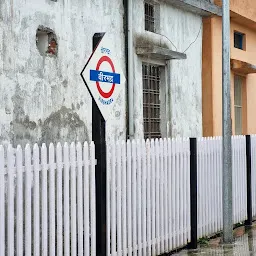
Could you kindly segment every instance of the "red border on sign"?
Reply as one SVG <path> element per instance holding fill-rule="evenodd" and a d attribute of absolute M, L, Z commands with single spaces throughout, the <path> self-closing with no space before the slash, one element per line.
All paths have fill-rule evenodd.
<path fill-rule="evenodd" d="M 99 91 L 100 95 L 104 98 L 109 98 L 111 97 L 113 93 L 115 88 L 115 84 L 113 83 L 111 88 L 109 92 L 105 92 L 101 89 L 100 84 L 98 81 L 96 83 L 98 91 Z M 104 57 L 101 57 L 97 65 L 96 70 L 99 71 L 100 65 L 104 62 L 108 62 L 110 65 L 112 69 L 112 72 L 115 73 L 115 70 L 114 65 L 111 59 L 107 56 L 102 56 Z"/>

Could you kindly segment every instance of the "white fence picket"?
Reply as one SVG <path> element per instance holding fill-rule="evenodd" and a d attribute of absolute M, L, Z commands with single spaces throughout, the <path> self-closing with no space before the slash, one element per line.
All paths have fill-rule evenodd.
<path fill-rule="evenodd" d="M 37 144 L 35 144 L 33 148 L 33 168 L 34 166 L 33 172 L 34 176 L 33 185 L 33 231 L 34 238 L 33 245 L 34 248 L 33 253 L 34 256 L 39 256 L 40 254 L 40 203 L 40 199 L 39 180 L 39 148 Z"/>
<path fill-rule="evenodd" d="M 26 178 L 25 185 L 25 254 L 26 256 L 30 256 L 32 253 L 32 240 L 31 236 L 32 232 L 31 223 L 32 223 L 31 212 L 31 190 L 32 186 L 31 175 L 31 150 L 29 145 L 27 145 L 25 149 L 25 163 L 26 173 L 25 180 Z"/>
<path fill-rule="evenodd" d="M 84 243 L 83 245 L 83 231 L 84 233 L 83 222 L 83 176 L 82 171 L 83 166 L 82 153 L 82 146 L 80 142 L 79 141 L 76 148 L 77 154 L 77 214 L 78 240 L 78 255 L 83 255 L 84 251 L 83 250 Z"/>
<path fill-rule="evenodd" d="M 54 256 L 55 254 L 55 246 L 56 248 L 55 240 L 56 242 L 55 235 L 55 188 L 55 152 L 54 145 L 51 143 L 49 147 L 49 242 L 50 240 L 49 247 L 49 254 L 50 256 Z"/>
<path fill-rule="evenodd" d="M 0 255 L 3 256 L 4 256 L 6 251 L 5 240 L 5 216 L 5 207 L 6 203 L 5 202 L 5 160 L 4 149 L 2 145 L 0 145 L 0 210 L 1 208 L 0 213 Z M 20 210 L 19 213 L 20 215 Z M 19 231 L 20 233 L 20 228 Z M 20 245 L 19 248 L 20 250 Z"/>
<path fill-rule="evenodd" d="M 171 251 L 172 251 L 173 247 L 173 211 L 172 202 L 173 204 L 172 195 L 173 197 L 172 189 L 173 185 L 172 184 L 172 162 L 173 157 L 172 142 L 169 138 L 168 141 L 168 160 L 167 181 L 168 187 L 167 185 L 168 194 L 168 198 L 167 204 L 168 202 L 168 250 Z"/>
<path fill-rule="evenodd" d="M 62 151 L 62 147 L 60 143 L 58 143 L 57 146 L 56 151 L 57 173 L 56 177 L 57 185 L 57 211 L 57 256 L 62 256 L 63 254 L 63 221 L 62 214 L 63 210 L 62 199 L 63 184 L 62 183 L 63 177 L 63 173 L 62 168 L 63 170 Z"/>
<path fill-rule="evenodd" d="M 143 139 L 142 146 L 142 176 L 141 174 L 142 184 L 141 186 L 142 190 L 142 198 L 141 202 L 142 210 L 142 245 L 143 251 L 142 255 L 145 256 L 147 255 L 147 232 L 146 234 L 147 228 L 147 221 L 146 210 L 147 204 L 146 206 L 147 201 L 146 196 L 146 172 L 147 174 L 146 165 L 146 151 L 145 142 Z"/>
<path fill-rule="evenodd" d="M 116 146 L 117 152 L 117 167 L 116 171 L 117 185 L 117 217 L 117 256 L 121 256 L 122 252 L 122 225 L 121 218 L 122 220 L 122 215 L 121 208 L 122 210 L 121 195 L 122 188 L 121 185 L 122 185 L 121 181 L 122 177 L 121 164 L 121 147 L 120 142 L 117 142 Z"/>
<path fill-rule="evenodd" d="M 256 181 L 256 135 L 252 135 L 254 136 L 251 136 L 251 160 L 252 158 L 251 168 L 252 186 L 252 214 L 254 218 L 256 215 Z"/>
<path fill-rule="evenodd" d="M 42 249 L 41 254 L 42 252 L 42 256 L 47 256 L 48 254 L 48 188 L 47 190 L 48 184 L 48 174 L 47 155 L 47 148 L 45 144 L 43 144 L 41 150 L 41 155 L 42 175 L 42 188 L 41 190 L 42 204 Z"/>
<path fill-rule="evenodd" d="M 123 239 L 122 243 L 123 251 L 122 250 L 123 255 L 127 255 L 127 178 L 126 159 L 126 145 L 124 141 L 122 141 L 121 144 L 122 165 L 121 169 L 122 177 L 122 185 L 121 183 L 122 189 L 122 241 Z"/>
<path fill-rule="evenodd" d="M 155 172 L 156 188 L 156 196 L 155 200 L 156 204 L 155 203 L 156 211 L 156 249 L 156 253 L 159 254 L 160 254 L 161 250 L 160 245 L 161 240 L 160 239 L 160 148 L 159 141 L 160 140 L 156 139 L 155 144 L 155 155 L 156 167 Z"/>
<path fill-rule="evenodd" d="M 136 144 L 137 148 L 137 230 L 138 248 L 138 256 L 141 256 L 142 254 L 142 214 L 141 201 L 142 183 L 141 184 L 142 176 L 142 164 L 141 166 L 142 159 L 141 144 L 139 140 L 138 140 Z"/>
<path fill-rule="evenodd" d="M 69 147 L 67 143 L 65 143 L 64 146 L 64 185 L 63 183 L 64 191 L 64 255 L 66 256 L 70 256 L 70 160 Z M 89 210 L 89 208 L 88 208 L 85 203 L 85 208 Z"/>
<path fill-rule="evenodd" d="M 160 252 L 164 252 L 164 208 L 163 187 L 164 169 L 164 158 L 163 145 L 163 141 L 161 138 L 159 141 L 159 148 L 160 160 L 159 179 L 159 186 L 160 190 L 159 197 L 159 202 L 160 228 Z"/>
<path fill-rule="evenodd" d="M 150 141 L 151 153 L 151 157 L 150 155 L 151 161 L 151 168 L 150 172 L 151 178 L 152 176 L 150 187 L 151 185 L 151 209 L 149 208 L 151 211 L 151 228 L 152 246 L 152 255 L 156 255 L 156 249 L 157 251 L 156 244 L 157 243 L 156 236 L 156 193 L 156 155 L 155 146 L 155 142 L 153 139 Z"/>
<path fill-rule="evenodd" d="M 84 254 L 85 256 L 89 256 L 90 254 L 90 229 L 89 231 L 90 223 L 90 218 L 89 220 L 90 213 L 89 209 L 90 199 L 89 195 L 90 193 L 89 183 L 90 175 L 89 166 L 90 168 L 89 161 L 89 153 L 88 144 L 86 141 L 84 144 L 83 160 L 84 162 L 84 178 L 83 176 L 84 182 L 84 207 Z"/>
<path fill-rule="evenodd" d="M 33 148 L 33 161 L 29 144 L 24 150 L 19 146 L 14 150 L 10 145 L 6 151 L 7 159 L 5 159 L 5 149 L 0 145 L 0 206 L 2 210 L 0 214 L 0 255 L 77 255 L 96 256 L 96 244 L 95 147 L 93 141 L 90 145 L 86 142 L 82 147 L 81 143 L 69 145 L 65 143 L 63 148 L 58 142 L 56 149 L 51 143 L 48 151 L 44 143 L 40 149 L 36 144 Z M 156 256 L 184 246 L 190 241 L 190 144 L 188 139 L 155 139 L 149 140 L 116 141 L 108 145 L 107 184 L 107 256 L 139 255 Z M 222 222 L 222 141 L 220 137 L 198 139 L 198 238 L 208 236 L 221 230 Z M 246 145 L 244 136 L 232 136 L 234 223 L 241 222 L 247 218 L 246 185 Z M 256 137 L 252 135 L 252 167 L 253 215 L 256 215 L 256 178 L 255 171 Z M 23 223 L 25 228 L 23 232 Z"/>
<path fill-rule="evenodd" d="M 111 183 L 109 184 L 111 191 L 110 195 L 111 197 L 111 202 L 110 200 L 111 206 L 111 212 L 110 210 L 111 216 L 111 255 L 114 256 L 116 255 L 116 147 L 115 143 L 112 143 L 111 148 L 111 155 L 110 153 L 111 159 L 111 177 L 110 181 Z"/>
<path fill-rule="evenodd" d="M 129 139 L 127 142 L 127 229 L 128 241 L 127 239 L 128 245 L 128 256 L 132 256 L 132 250 L 133 252 L 132 243 L 132 165 L 131 161 L 132 157 L 131 144 Z"/>
<path fill-rule="evenodd" d="M 167 254 L 169 252 L 168 233 L 168 223 L 169 225 L 168 218 L 168 173 L 167 175 L 168 169 L 168 144 L 166 138 L 165 138 L 163 142 L 164 163 L 164 170 L 163 183 L 163 188 L 164 196 L 163 194 L 164 200 L 163 208 L 164 214 L 164 250 Z"/>
<path fill-rule="evenodd" d="M 146 142 L 146 151 L 145 149 L 146 155 L 146 203 L 146 236 L 147 234 L 146 242 L 147 252 L 146 250 L 147 255 L 151 255 L 151 247 L 153 243 L 153 240 L 151 236 L 151 193 L 151 157 L 152 153 L 150 147 L 150 142 L 148 139 Z"/>
<path fill-rule="evenodd" d="M 91 143 L 90 148 L 86 142 L 83 148 L 79 142 L 76 147 L 73 142 L 70 147 L 66 142 L 62 151 L 62 144 L 58 143 L 56 149 L 52 143 L 49 147 L 49 153 L 44 143 L 40 149 L 35 143 L 32 153 L 30 145 L 26 145 L 24 152 L 20 146 L 14 149 L 9 145 L 6 153 L 2 145 L 0 148 L 0 256 L 8 255 L 56 255 L 70 255 L 70 240 L 72 244 L 71 252 L 75 255 L 96 255 L 96 221 L 95 182 L 95 150 L 94 143 Z M 123 212 L 125 217 L 126 207 L 124 204 L 126 197 L 124 190 L 122 195 L 123 201 Z M 127 152 L 123 151 L 123 164 L 127 163 L 125 157 Z M 71 182 L 71 195 L 69 188 Z M 126 179 L 122 184 L 126 185 Z M 125 142 L 122 147 L 126 147 Z"/>
<path fill-rule="evenodd" d="M 91 226 L 90 224 L 91 237 L 90 242 L 91 240 L 91 256 L 96 256 L 96 200 L 95 198 L 96 194 L 95 175 L 95 164 L 96 166 L 95 157 L 95 147 L 94 142 L 91 142 L 90 147 L 90 163 L 91 161 L 90 168 L 90 216 Z"/>
<path fill-rule="evenodd" d="M 10 145 L 9 144 L 7 155 L 8 178 L 8 222 L 7 220 L 8 228 L 8 256 L 13 256 L 14 254 L 14 207 L 14 151 L 12 146 Z"/>
<path fill-rule="evenodd" d="M 16 161 L 17 169 L 17 188 L 16 192 L 17 198 L 16 203 L 17 215 L 16 219 L 17 227 L 16 234 L 17 256 L 22 256 L 24 255 L 23 250 L 23 158 L 22 149 L 19 145 L 17 148 L 16 158 L 17 157 Z M 2 159 L 0 159 L 1 163 Z M 2 184 L 0 184 L 1 188 Z M 0 245 L 1 247 L 1 243 L 0 241 Z M 2 208 L 0 208 L 0 209 L 4 209 Z M 0 255 L 2 255 L 1 252 Z"/>
<path fill-rule="evenodd" d="M 70 161 L 71 171 L 70 175 L 71 191 L 70 190 L 71 196 L 71 255 L 73 256 L 77 255 L 77 221 L 76 223 L 77 217 L 77 199 L 76 201 L 77 195 L 77 190 L 76 167 L 76 156 L 75 145 L 73 142 L 70 147 Z"/>

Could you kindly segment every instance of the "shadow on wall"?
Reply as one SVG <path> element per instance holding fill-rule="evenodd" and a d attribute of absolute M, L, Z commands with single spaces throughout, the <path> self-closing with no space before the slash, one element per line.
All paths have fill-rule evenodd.
<path fill-rule="evenodd" d="M 28 143 L 32 144 L 37 143 L 40 145 L 45 142 L 48 146 L 51 142 L 55 143 L 59 142 L 64 143 L 64 142 L 81 141 L 81 142 L 88 141 L 89 138 L 87 129 L 84 122 L 80 118 L 78 114 L 71 109 L 65 107 L 61 107 L 58 111 L 51 113 L 42 123 L 41 118 L 38 123 L 31 121 L 27 115 L 20 116 L 20 117 L 15 119 L 12 123 L 12 140 L 13 146 L 17 146 L 19 144 L 24 147 Z"/>

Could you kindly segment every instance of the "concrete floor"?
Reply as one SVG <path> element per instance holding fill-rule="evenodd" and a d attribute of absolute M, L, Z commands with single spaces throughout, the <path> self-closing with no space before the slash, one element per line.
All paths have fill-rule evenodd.
<path fill-rule="evenodd" d="M 256 255 L 256 223 L 254 223 L 254 226 L 249 230 L 245 231 L 245 230 L 244 226 L 239 228 L 234 231 L 235 240 L 234 244 L 230 245 L 225 245 L 221 244 L 221 239 L 219 238 L 214 239 L 210 240 L 208 245 L 201 245 L 199 249 L 195 250 L 184 250 L 178 253 L 174 254 L 175 255 L 183 256 L 190 255 L 231 255 L 239 255 L 243 256 Z"/>

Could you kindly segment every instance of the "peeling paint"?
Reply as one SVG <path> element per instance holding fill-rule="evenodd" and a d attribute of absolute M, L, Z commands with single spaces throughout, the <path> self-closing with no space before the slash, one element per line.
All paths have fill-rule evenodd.
<path fill-rule="evenodd" d="M 125 64 L 123 14 L 124 13 L 122 0 L 104 0 L 104 5 L 97 1 L 93 3 L 84 0 L 54 2 L 50 1 L 18 0 L 11 6 L 9 0 L 1 0 L 0 5 L 0 117 L 0 143 L 11 143 L 15 146 L 20 143 L 23 147 L 28 142 L 33 143 L 75 141 L 91 140 L 92 132 L 92 101 L 89 93 L 80 76 L 82 70 L 92 51 L 92 38 L 94 33 L 106 31 L 112 36 L 117 57 L 121 59 L 122 68 L 125 74 Z M 58 41 L 58 55 L 55 59 L 40 55 L 36 45 L 36 29 L 43 26 L 52 29 L 56 34 Z M 123 116 L 116 118 L 113 111 L 113 120 L 107 123 L 107 138 L 117 138 L 121 135 L 125 139 L 126 118 L 125 113 L 125 87 L 119 107 Z M 95 18 L 100 16 L 101 19 Z"/>

